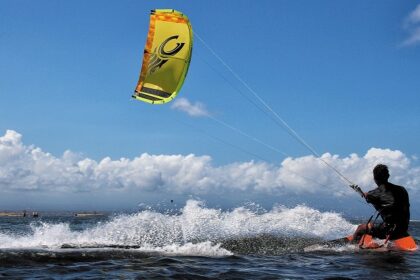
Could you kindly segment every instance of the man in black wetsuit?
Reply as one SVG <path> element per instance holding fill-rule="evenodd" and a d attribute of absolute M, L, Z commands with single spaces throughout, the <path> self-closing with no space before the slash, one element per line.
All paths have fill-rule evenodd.
<path fill-rule="evenodd" d="M 372 204 L 382 218 L 383 222 L 377 225 L 372 224 L 372 223 L 359 225 L 353 237 L 353 241 L 358 241 L 363 234 L 367 233 L 377 238 L 382 239 L 388 238 L 393 240 L 408 236 L 407 232 L 410 218 L 409 205 L 410 207 L 408 194 L 405 188 L 388 182 L 389 175 L 388 166 L 379 163 L 373 170 L 373 175 L 377 188 L 366 193 L 363 194 L 367 202 Z"/>

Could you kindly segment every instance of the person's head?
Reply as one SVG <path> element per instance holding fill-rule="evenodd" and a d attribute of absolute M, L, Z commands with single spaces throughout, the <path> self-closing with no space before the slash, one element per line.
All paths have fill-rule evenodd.
<path fill-rule="evenodd" d="M 378 185 L 388 182 L 389 177 L 390 177 L 388 168 L 387 166 L 382 164 L 377 164 L 373 170 L 373 176 L 376 183 Z"/>

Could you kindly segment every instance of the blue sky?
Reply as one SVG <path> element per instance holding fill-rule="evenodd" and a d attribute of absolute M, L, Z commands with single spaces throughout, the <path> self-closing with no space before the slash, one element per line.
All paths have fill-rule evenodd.
<path fill-rule="evenodd" d="M 5 0 L 0 2 L 0 135 L 12 130 L 23 136 L 21 143 L 28 149 L 32 145 L 60 160 L 67 149 L 83 158 L 99 162 L 108 156 L 113 160 L 124 158 L 133 159 L 143 154 L 155 155 L 210 156 L 212 168 L 221 168 L 236 163 L 252 162 L 280 166 L 285 157 L 205 117 L 194 118 L 167 105 L 155 106 L 133 100 L 131 96 L 138 78 L 149 21 L 149 10 L 156 8 L 172 8 L 182 11 L 190 18 L 194 31 L 202 38 L 282 117 L 321 154 L 330 153 L 343 159 L 354 153 L 363 158 L 371 148 L 401 152 L 409 162 L 410 173 L 398 173 L 402 179 L 417 170 L 420 138 L 420 81 L 419 77 L 420 45 L 420 15 L 416 14 L 419 2 L 413 1 L 196 1 L 33 1 Z M 195 104 L 199 102 L 215 117 L 299 159 L 311 153 L 239 95 L 235 88 L 245 90 L 199 40 L 195 40 L 192 60 L 187 79 L 179 96 Z M 349 170 L 352 181 L 374 185 Z M 294 203 L 303 203 L 311 197 L 300 194 Z M 153 189 L 146 194 L 152 202 L 159 194 Z M 13 201 L 17 201 L 14 190 L 6 193 Z M 325 201 L 317 208 L 335 208 Z M 123 205 L 127 191 L 114 206 Z M 182 191 L 179 195 L 186 196 L 197 192 Z M 411 183 L 414 191 L 417 177 Z M 266 194 L 260 201 L 269 201 Z M 234 147 L 216 139 L 232 143 Z"/>

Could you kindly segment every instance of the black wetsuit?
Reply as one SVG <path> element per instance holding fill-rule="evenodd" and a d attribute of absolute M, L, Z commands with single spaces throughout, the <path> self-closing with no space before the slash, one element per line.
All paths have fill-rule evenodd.
<path fill-rule="evenodd" d="M 410 207 L 408 194 L 404 187 L 387 182 L 387 183 L 382 184 L 377 188 L 367 193 L 366 198 L 367 202 L 372 204 L 382 217 L 383 223 L 377 225 L 372 228 L 371 233 L 374 237 L 385 239 L 387 235 L 390 234 L 390 240 L 408 236 L 407 230 L 410 218 L 409 205 Z"/>

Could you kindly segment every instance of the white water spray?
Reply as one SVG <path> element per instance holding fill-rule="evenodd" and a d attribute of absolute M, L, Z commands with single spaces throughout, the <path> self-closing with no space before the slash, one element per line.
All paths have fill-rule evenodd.
<path fill-rule="evenodd" d="M 317 238 L 328 239 L 342 237 L 352 232 L 355 226 L 348 222 L 337 213 L 323 212 L 304 206 L 298 206 L 294 208 L 276 207 L 269 211 L 261 214 L 243 207 L 236 208 L 231 211 L 223 211 L 219 209 L 207 208 L 198 200 L 189 200 L 179 214 L 164 214 L 148 210 L 129 215 L 120 215 L 81 231 L 71 230 L 69 223 L 50 223 L 40 222 L 32 224 L 32 233 L 25 235 L 16 235 L 0 233 L 0 249 L 25 249 L 29 248 L 52 249 L 59 249 L 64 245 L 70 245 L 74 247 L 94 247 L 119 246 L 134 247 L 138 250 L 174 255 L 225 256 L 233 253 L 221 247 L 220 243 L 224 240 L 230 240 L 267 235 L 278 237 L 307 238 Z"/>

